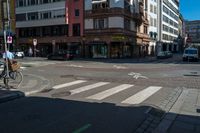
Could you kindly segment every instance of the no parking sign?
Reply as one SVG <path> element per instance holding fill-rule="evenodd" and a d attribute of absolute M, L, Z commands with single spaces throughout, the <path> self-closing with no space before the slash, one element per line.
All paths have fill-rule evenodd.
<path fill-rule="evenodd" d="M 11 44 L 12 42 L 12 36 L 8 36 L 7 39 L 7 43 Z"/>

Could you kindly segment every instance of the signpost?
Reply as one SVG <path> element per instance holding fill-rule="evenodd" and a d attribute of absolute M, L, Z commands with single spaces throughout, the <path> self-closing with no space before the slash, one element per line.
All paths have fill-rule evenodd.
<path fill-rule="evenodd" d="M 7 42 L 8 44 L 12 44 L 12 36 L 7 36 Z"/>
<path fill-rule="evenodd" d="M 52 52 L 55 53 L 55 47 L 56 43 L 55 40 L 52 40 Z"/>
<path fill-rule="evenodd" d="M 33 39 L 34 51 L 34 57 L 36 57 L 36 51 L 37 39 Z"/>

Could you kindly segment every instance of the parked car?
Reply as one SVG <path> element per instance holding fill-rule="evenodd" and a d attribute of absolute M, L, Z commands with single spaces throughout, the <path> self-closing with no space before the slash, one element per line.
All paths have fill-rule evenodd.
<path fill-rule="evenodd" d="M 74 54 L 70 51 L 60 50 L 56 52 L 48 55 L 47 58 L 50 60 L 72 60 L 74 58 Z"/>
<path fill-rule="evenodd" d="M 171 51 L 165 51 L 165 53 L 167 57 L 168 58 L 174 57 L 173 56 L 173 55 Z"/>
<path fill-rule="evenodd" d="M 183 56 L 182 60 L 183 58 L 183 61 L 188 61 L 192 60 L 197 61 L 199 60 L 198 51 L 198 49 L 197 48 L 193 48 L 189 47 L 190 48 L 186 48 L 184 51 Z"/>
<path fill-rule="evenodd" d="M 173 57 L 173 56 L 172 52 L 168 51 L 162 51 L 157 54 L 157 59 L 165 59 Z"/>
<path fill-rule="evenodd" d="M 24 58 L 24 52 L 23 51 L 20 51 L 12 53 L 14 54 L 15 58 Z"/>

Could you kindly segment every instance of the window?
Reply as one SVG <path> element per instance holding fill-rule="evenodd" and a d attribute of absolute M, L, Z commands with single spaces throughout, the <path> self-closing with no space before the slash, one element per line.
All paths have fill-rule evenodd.
<path fill-rule="evenodd" d="M 150 12 L 153 13 L 153 5 L 151 3 L 150 8 Z"/>
<path fill-rule="evenodd" d="M 23 14 L 16 14 L 16 21 L 26 21 L 26 14 L 25 13 Z"/>
<path fill-rule="evenodd" d="M 157 14 L 157 8 L 158 7 L 154 6 L 154 14 Z"/>
<path fill-rule="evenodd" d="M 31 12 L 33 13 L 28 13 L 27 16 L 28 16 L 28 20 L 37 20 L 38 18 L 38 12 Z"/>
<path fill-rule="evenodd" d="M 153 26 L 153 19 L 154 18 L 150 17 L 150 26 Z"/>
<path fill-rule="evenodd" d="M 144 34 L 147 34 L 148 30 L 147 32 L 147 26 L 144 26 Z"/>
<path fill-rule="evenodd" d="M 41 19 L 47 19 L 51 18 L 51 12 L 41 12 L 40 15 L 41 13 L 40 17 L 41 15 Z"/>
<path fill-rule="evenodd" d="M 126 30 L 130 30 L 130 26 L 131 28 L 130 24 L 130 20 L 126 19 L 124 21 L 124 27 Z"/>
<path fill-rule="evenodd" d="M 94 19 L 94 28 L 97 29 L 103 29 L 108 27 L 108 19 L 107 18 L 104 18 L 100 19 Z"/>
<path fill-rule="evenodd" d="M 93 10 L 98 9 L 104 9 L 109 7 L 109 2 L 107 1 L 105 1 L 97 3 L 93 3 L 94 2 L 97 0 L 92 0 L 92 7 Z"/>
<path fill-rule="evenodd" d="M 75 9 L 75 16 L 79 16 L 79 9 Z"/>
<path fill-rule="evenodd" d="M 73 24 L 73 36 L 80 36 L 80 24 Z"/>
<path fill-rule="evenodd" d="M 154 27 L 157 27 L 157 19 L 154 19 Z"/>

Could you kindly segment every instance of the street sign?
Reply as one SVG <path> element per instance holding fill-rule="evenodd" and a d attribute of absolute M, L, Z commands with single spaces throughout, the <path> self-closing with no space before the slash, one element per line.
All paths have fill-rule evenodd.
<path fill-rule="evenodd" d="M 33 45 L 36 46 L 37 44 L 37 39 L 33 39 Z"/>
<path fill-rule="evenodd" d="M 12 42 L 12 36 L 7 36 L 7 43 L 11 44 Z"/>

